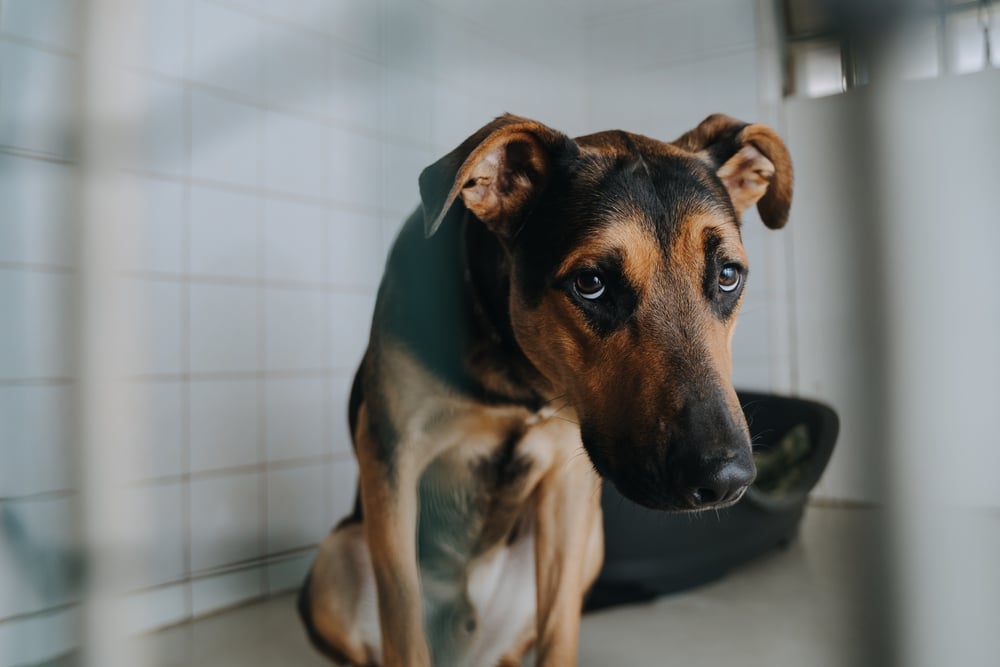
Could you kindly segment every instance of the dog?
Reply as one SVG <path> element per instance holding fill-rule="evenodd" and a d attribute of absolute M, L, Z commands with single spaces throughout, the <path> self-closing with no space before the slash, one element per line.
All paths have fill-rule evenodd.
<path fill-rule="evenodd" d="M 625 497 L 651 508 L 689 512 L 726 506 L 738 501 L 756 476 L 747 426 L 731 382 L 731 339 L 748 272 L 739 219 L 755 203 L 762 221 L 774 230 L 785 225 L 791 204 L 793 177 L 789 152 L 773 129 L 716 114 L 670 143 L 618 130 L 571 138 L 536 121 L 509 115 L 493 120 L 419 175 L 421 205 L 406 222 L 390 254 L 375 308 L 369 344 L 355 378 L 349 404 L 350 426 L 360 473 L 355 510 L 324 539 L 299 596 L 299 611 L 312 643 L 336 662 L 358 666 L 516 667 L 533 647 L 538 665 L 574 665 L 576 658 L 582 601 L 604 560 L 600 480 L 610 480 Z"/>

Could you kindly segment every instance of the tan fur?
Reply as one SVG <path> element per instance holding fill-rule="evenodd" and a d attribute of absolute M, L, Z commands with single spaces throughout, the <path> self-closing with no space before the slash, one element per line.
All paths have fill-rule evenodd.
<path fill-rule="evenodd" d="M 586 267 L 610 252 L 617 252 L 623 256 L 625 274 L 633 285 L 641 286 L 649 284 L 662 269 L 661 245 L 640 219 L 640 214 L 624 216 L 614 224 L 600 230 L 599 234 L 569 254 L 561 264 L 557 272 L 559 276 L 569 274 L 572 270 Z"/>

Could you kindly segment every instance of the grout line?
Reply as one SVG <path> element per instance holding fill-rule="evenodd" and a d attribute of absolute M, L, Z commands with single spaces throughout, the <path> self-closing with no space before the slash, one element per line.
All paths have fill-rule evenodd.
<path fill-rule="evenodd" d="M 324 454 L 333 452 L 331 435 L 332 431 L 332 376 L 324 376 L 321 389 L 322 420 L 320 450 Z M 325 283 L 332 282 L 333 268 L 330 250 L 333 232 L 333 212 L 329 209 L 324 209 L 321 214 L 322 218 L 322 274 Z M 321 357 L 323 365 L 331 362 L 333 327 L 332 322 L 332 298 L 326 294 L 321 305 L 321 329 L 323 333 L 321 341 Z M 324 148 L 321 159 L 321 183 L 326 187 L 330 185 L 332 172 L 332 158 L 330 129 L 323 130 Z M 321 492 L 323 507 L 322 515 L 325 524 L 332 525 L 328 520 L 332 499 L 329 476 L 331 467 L 327 461 L 321 466 Z M 331 95 L 336 95 L 337 91 L 332 89 L 333 74 L 332 69 L 334 47 L 331 42 L 324 42 L 323 52 L 324 56 L 323 74 L 325 81 L 329 82 Z M 379 127 L 379 119 L 377 114 L 374 120 L 377 130 Z M 381 30 L 381 21 L 376 28 Z M 378 174 L 376 166 L 376 178 Z"/>
<path fill-rule="evenodd" d="M 20 262 L 4 260 L 0 260 L 0 270 L 18 271 L 38 273 L 61 274 L 65 275 L 70 274 L 75 274 L 77 270 L 73 267 L 64 265 L 34 262 Z"/>
<path fill-rule="evenodd" d="M 58 47 L 43 41 L 21 36 L 4 30 L 0 30 L 0 42 L 5 42 L 28 47 L 54 55 L 69 59 L 75 60 L 79 60 L 79 54 L 74 50 L 63 47 Z"/>
<path fill-rule="evenodd" d="M 195 186 L 212 188 L 234 193 L 256 196 L 260 195 L 279 200 L 316 206 L 322 206 L 363 215 L 374 216 L 384 212 L 377 207 L 356 204 L 323 196 L 289 192 L 280 190 L 271 189 L 262 184 L 246 185 L 229 181 L 193 176 L 180 177 L 174 174 L 141 168 L 124 168 L 126 172 L 134 175 L 173 182 L 187 182 Z M 399 209 L 390 209 L 392 213 Z"/>
<path fill-rule="evenodd" d="M 264 112 L 272 111 L 291 116 L 330 128 L 334 128 L 342 130 L 377 141 L 387 139 L 377 129 L 335 116 L 329 113 L 310 111 L 299 107 L 289 106 L 271 101 L 268 96 L 256 97 L 204 81 L 185 79 L 143 68 L 130 68 L 136 73 L 165 84 L 188 87 L 194 92 L 204 93 L 229 102 L 251 107 Z M 423 146 L 422 142 L 405 135 L 391 135 L 393 140 L 402 143 Z"/>
<path fill-rule="evenodd" d="M 283 470 L 355 460 L 352 452 L 331 451 L 315 455 L 276 460 L 268 462 L 194 471 L 168 475 L 146 477 L 128 482 L 129 488 L 144 488 L 174 484 L 190 484 L 190 482 L 251 474 L 269 470 Z M 11 496 L 0 496 L 0 504 L 7 503 L 32 502 L 73 498 L 79 495 L 78 489 L 66 488 Z"/>
<path fill-rule="evenodd" d="M 268 221 L 266 208 L 268 204 L 260 192 L 267 182 L 267 172 L 265 162 L 268 134 L 271 130 L 272 116 L 265 110 L 256 128 L 257 159 L 256 168 L 255 221 L 256 268 L 258 282 L 255 291 L 257 342 L 256 351 L 258 369 L 267 369 L 267 324 L 268 302 L 265 284 L 269 275 L 266 247 Z M 267 380 L 259 376 L 255 383 L 257 416 L 257 449 L 258 529 L 257 548 L 259 554 L 267 554 L 270 545 L 268 512 L 270 503 L 269 496 L 269 472 L 266 405 L 267 393 Z M 263 58 L 254 61 L 258 80 L 262 81 L 265 98 L 271 103 L 271 87 L 263 67 Z M 260 567 L 258 587 L 263 594 L 268 588 L 267 567 Z M 263 25 L 255 33 L 256 48 L 260 51 L 263 44 Z"/>
<path fill-rule="evenodd" d="M 37 502 L 62 499 L 73 498 L 80 494 L 76 489 L 60 489 L 58 490 L 46 491 L 14 496 L 0 496 L 0 504 L 8 503 L 31 502 Z"/>
<path fill-rule="evenodd" d="M 340 211 L 373 217 L 385 214 L 407 216 L 412 210 L 389 207 L 384 209 L 371 205 L 354 203 L 319 195 L 311 195 L 271 189 L 256 185 L 252 186 L 221 180 L 192 176 L 189 172 L 184 175 L 135 166 L 121 168 L 122 172 L 140 177 L 169 182 L 216 189 L 228 192 L 252 195 L 262 194 L 270 198 L 291 202 L 331 208 Z M 3 144 L 0 147 L 0 154 L 69 166 L 75 166 L 77 161 L 71 158 L 58 156 L 40 151 Z M 418 204 L 414 200 L 414 208 Z"/>
<path fill-rule="evenodd" d="M 183 268 L 186 275 L 191 271 L 191 241 L 192 235 L 191 202 L 193 143 L 193 103 L 190 86 L 185 86 L 183 90 L 183 101 L 184 181 L 182 185 L 183 210 L 182 217 Z M 192 489 L 189 477 L 185 481 L 182 496 L 183 547 L 184 599 L 184 616 L 189 619 L 194 615 L 193 587 L 190 577 L 193 560 L 193 530 Z M 181 383 L 182 459 L 182 469 L 184 476 L 190 476 L 192 455 L 191 448 L 191 389 L 189 380 Z M 191 282 L 184 282 L 181 293 L 182 322 L 182 361 L 186 376 L 190 379 L 191 357 Z M 190 77 L 193 67 L 193 0 L 187 0 L 184 4 L 184 47 L 183 70 L 186 77 Z"/>
<path fill-rule="evenodd" d="M 73 386 L 76 382 L 76 378 L 66 377 L 26 377 L 22 378 L 0 378 L 0 387 L 51 386 Z"/>
<path fill-rule="evenodd" d="M 378 69 L 378 75 L 376 101 L 376 119 L 379 129 L 380 135 L 384 135 L 386 131 L 385 104 L 386 88 L 388 81 L 388 66 L 384 64 Z M 376 177 L 375 192 L 377 207 L 380 211 L 384 211 L 384 184 L 386 175 L 384 155 L 388 147 L 381 144 L 376 159 Z M 377 33 L 379 60 L 383 63 L 387 63 L 386 42 L 387 21 L 385 19 L 385 0 L 378 0 L 378 29 Z M 387 259 L 387 242 L 384 220 L 386 213 L 380 213 L 378 220 L 378 233 L 379 257 Z"/>
<path fill-rule="evenodd" d="M 246 571 L 258 568 L 263 569 L 270 565 L 291 561 L 314 552 L 319 547 L 318 543 L 295 547 L 259 557 L 237 561 L 188 573 L 183 577 L 131 589 L 126 592 L 125 596 L 134 596 L 180 586 L 190 589 L 189 585 L 195 581 Z M 31 619 L 77 609 L 79 602 L 64 602 L 40 610 L 13 614 L 0 617 L 0 624 Z M 245 600 L 249 602 L 261 599 L 262 594 Z M 187 614 L 185 621 L 194 618 L 194 614 Z"/>
<path fill-rule="evenodd" d="M 76 165 L 77 161 L 73 158 L 61 155 L 33 149 L 29 149 L 7 144 L 0 144 L 0 154 L 4 154 L 23 158 L 69 166 Z"/>
<path fill-rule="evenodd" d="M 6 616 L 0 617 L 0 624 L 20 621 L 49 616 L 77 609 L 79 603 L 75 602 L 63 602 L 41 610 L 13 614 Z"/>
<path fill-rule="evenodd" d="M 150 281 L 215 285 L 309 291 L 318 291 L 331 293 L 366 296 L 370 296 L 377 287 L 375 283 L 366 285 L 362 284 L 344 285 L 329 283 L 283 279 L 269 279 L 264 276 L 247 277 L 204 274 L 180 273 L 152 270 L 126 270 L 121 273 L 128 277 Z M 60 268 L 60 272 L 73 272 L 68 268 L 51 266 L 52 271 Z M 0 261 L 0 269 L 5 268 L 4 263 Z"/>
<path fill-rule="evenodd" d="M 340 377 L 351 374 L 353 367 L 347 367 L 289 370 L 212 372 L 191 372 L 144 374 L 130 376 L 128 379 L 134 382 L 169 382 L 192 381 L 246 381 L 258 379 L 275 379 L 279 380 L 298 379 L 320 379 L 328 377 Z M 67 383 L 73 380 L 67 379 Z"/>

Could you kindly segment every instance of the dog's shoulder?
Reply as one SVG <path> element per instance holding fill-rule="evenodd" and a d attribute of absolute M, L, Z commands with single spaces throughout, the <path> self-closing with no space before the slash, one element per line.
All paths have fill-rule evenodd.
<path fill-rule="evenodd" d="M 504 278 L 504 254 L 494 239 L 477 225 L 457 224 L 444 226 L 431 238 L 425 236 L 422 210 L 418 208 L 403 225 L 388 258 L 375 309 L 369 355 L 378 357 L 383 349 L 391 346 L 407 355 L 431 376 L 448 387 L 450 391 L 486 404 L 513 404 L 535 406 L 542 400 L 537 389 L 539 378 L 514 341 L 508 309 L 509 287 Z"/>

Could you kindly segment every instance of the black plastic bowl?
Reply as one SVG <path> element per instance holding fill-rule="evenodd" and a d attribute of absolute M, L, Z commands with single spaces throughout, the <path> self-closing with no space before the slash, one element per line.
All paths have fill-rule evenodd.
<path fill-rule="evenodd" d="M 752 486 L 741 501 L 730 508 L 694 514 L 674 514 L 654 511 L 640 506 L 621 496 L 611 484 L 604 484 L 603 503 L 606 548 L 604 566 L 587 600 L 587 610 L 646 599 L 696 586 L 717 579 L 733 568 L 777 547 L 787 545 L 796 535 L 809 492 L 819 480 L 832 454 L 839 429 L 839 419 L 831 408 L 818 402 L 769 394 L 739 391 L 738 395 L 748 421 L 755 446 L 776 444 L 799 425 L 805 425 L 810 445 L 808 455 L 799 465 L 799 476 L 792 488 L 780 495 L 772 495 Z"/>

